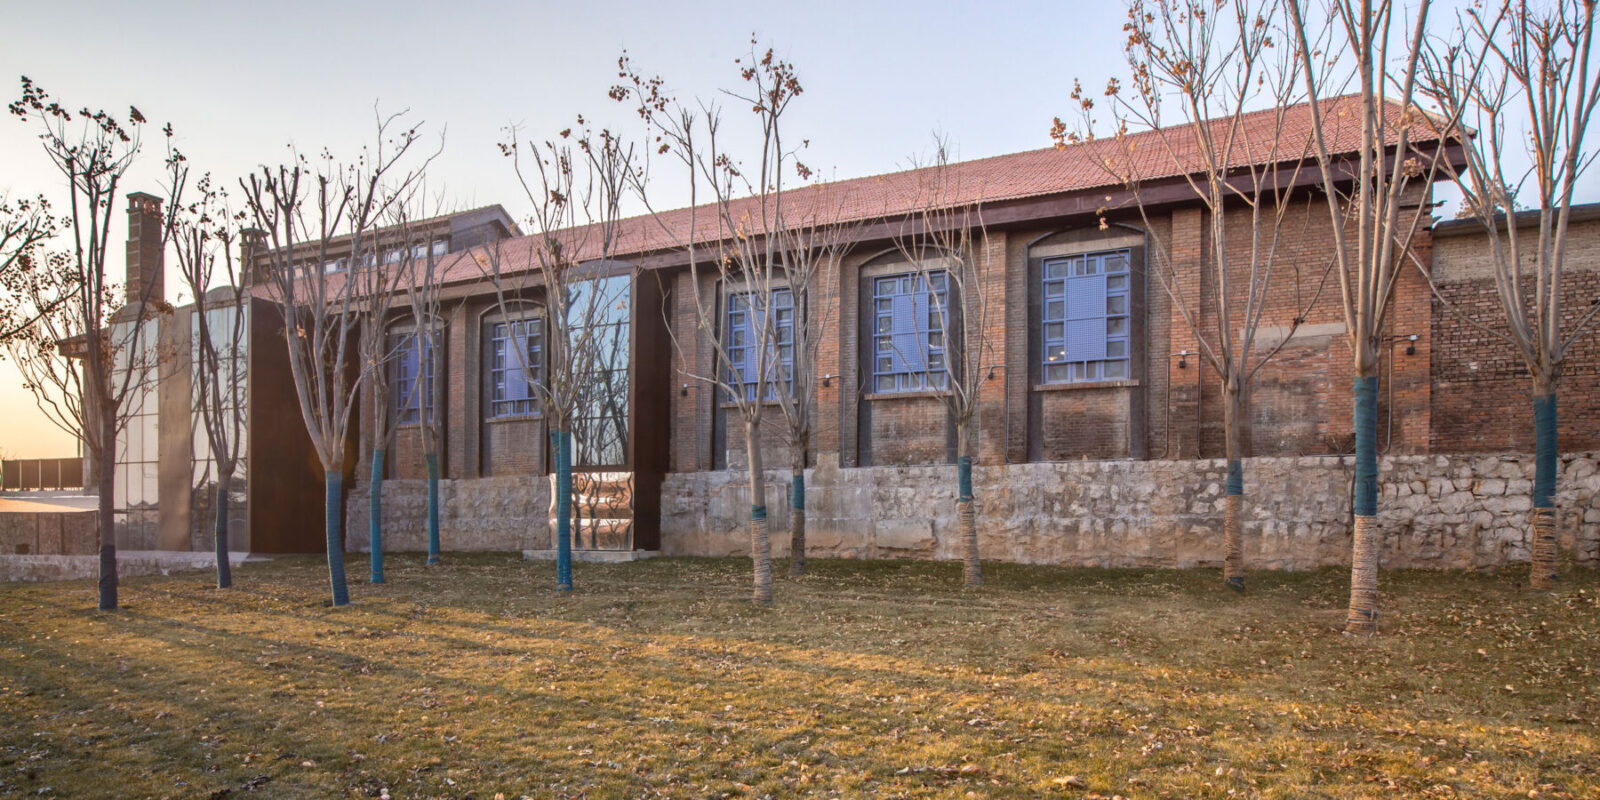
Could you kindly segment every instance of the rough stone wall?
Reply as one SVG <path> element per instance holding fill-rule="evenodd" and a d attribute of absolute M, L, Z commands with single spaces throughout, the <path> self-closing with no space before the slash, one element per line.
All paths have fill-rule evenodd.
<path fill-rule="evenodd" d="M 508 551 L 549 548 L 550 485 L 547 477 L 516 476 L 508 477 L 440 481 L 440 538 L 444 551 Z M 383 483 L 383 530 L 385 551 L 414 552 L 427 550 L 426 480 L 388 480 Z M 346 550 L 353 553 L 368 551 L 369 483 L 363 480 L 352 489 L 346 503 Z"/>
<path fill-rule="evenodd" d="M 1020 464 L 975 468 L 981 551 L 987 560 L 1111 567 L 1187 567 L 1220 565 L 1225 461 L 1115 461 Z M 1380 518 L 1385 532 L 1383 568 L 1493 568 L 1528 560 L 1527 515 L 1533 466 L 1531 459 L 1512 456 L 1395 456 L 1382 459 Z M 827 461 L 808 473 L 808 544 L 813 557 L 958 559 L 953 466 L 894 466 L 842 469 Z M 1252 568 L 1303 569 L 1348 563 L 1350 458 L 1316 456 L 1247 459 L 1246 561 Z M 664 487 L 662 551 L 675 555 L 737 555 L 749 552 L 744 526 L 750 501 L 746 485 L 735 472 L 669 474 Z M 1559 494 L 1562 550 L 1588 566 L 1600 562 L 1600 455 L 1565 456 Z M 774 470 L 769 494 L 775 555 L 786 555 L 787 504 L 773 502 L 786 492 L 787 476 Z"/>

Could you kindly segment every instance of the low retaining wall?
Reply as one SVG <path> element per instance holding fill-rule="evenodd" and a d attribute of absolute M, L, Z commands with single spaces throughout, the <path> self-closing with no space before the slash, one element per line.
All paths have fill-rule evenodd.
<path fill-rule="evenodd" d="M 89 579 L 97 578 L 99 573 L 99 557 L 97 549 L 95 555 L 0 555 L 0 582 L 38 582 Z M 207 552 L 147 551 L 118 551 L 117 570 L 119 578 L 155 575 L 166 575 L 176 572 L 215 569 L 215 555 Z M 230 553 L 230 564 L 237 565 L 256 558 L 243 553 Z"/>
<path fill-rule="evenodd" d="M 980 549 L 985 560 L 1116 567 L 1220 566 L 1225 461 L 1202 460 L 1038 463 L 974 468 Z M 1380 459 L 1380 519 L 1384 533 L 1382 561 L 1384 568 L 1491 568 L 1528 560 L 1527 520 L 1533 471 L 1532 456 L 1399 456 Z M 957 559 L 958 555 L 954 466 L 839 468 L 826 465 L 807 471 L 808 554 L 819 557 Z M 1250 568 L 1301 569 L 1348 564 L 1350 456 L 1246 459 L 1245 558 Z M 742 472 L 669 474 L 663 487 L 662 552 L 671 555 L 738 555 L 748 553 L 749 492 Z M 1600 467 L 1595 453 L 1563 457 L 1558 496 L 1562 548 L 1586 566 L 1600 563 Z M 772 518 L 774 555 L 788 554 L 788 472 L 773 471 L 766 500 Z"/>
<path fill-rule="evenodd" d="M 92 511 L 32 512 L 28 511 L 0 512 L 0 554 L 98 555 L 99 550 L 98 512 Z"/>
<path fill-rule="evenodd" d="M 549 549 L 549 484 L 548 477 L 520 476 L 439 481 L 441 547 L 446 551 L 513 551 Z M 427 480 L 385 480 L 382 484 L 382 504 L 384 551 L 423 552 L 427 551 Z M 345 549 L 349 552 L 366 552 L 369 548 L 369 482 L 362 481 L 351 490 L 346 501 Z"/>

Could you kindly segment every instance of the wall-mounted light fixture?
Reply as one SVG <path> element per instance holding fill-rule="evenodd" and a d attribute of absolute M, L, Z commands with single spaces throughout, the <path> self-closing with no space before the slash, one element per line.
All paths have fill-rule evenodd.
<path fill-rule="evenodd" d="M 1404 354 L 1409 355 L 1416 355 L 1416 343 L 1419 337 L 1415 334 L 1412 334 L 1407 337 L 1408 344 Z"/>
<path fill-rule="evenodd" d="M 1178 368 L 1184 370 L 1187 366 L 1187 357 L 1191 353 L 1185 349 L 1178 351 L 1177 356 L 1179 357 Z"/>
<path fill-rule="evenodd" d="M 835 376 L 831 375 L 822 375 L 822 386 L 826 388 L 831 386 L 831 379 Z"/>
<path fill-rule="evenodd" d="M 689 387 L 687 383 L 682 385 L 680 392 L 680 396 L 687 397 L 689 393 Z"/>

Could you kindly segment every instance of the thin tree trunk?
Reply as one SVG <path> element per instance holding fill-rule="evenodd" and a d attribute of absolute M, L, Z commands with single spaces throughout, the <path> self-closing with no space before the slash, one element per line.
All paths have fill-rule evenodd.
<path fill-rule="evenodd" d="M 103 404 L 100 408 L 101 442 L 100 452 L 96 465 L 99 472 L 99 495 L 98 499 L 100 535 L 99 568 L 99 610 L 115 610 L 118 606 L 118 581 L 115 530 L 114 482 L 115 478 L 116 430 L 115 409 L 107 409 Z"/>
<path fill-rule="evenodd" d="M 765 500 L 766 485 L 758 421 L 746 421 L 746 439 L 749 467 L 751 508 L 750 529 L 752 556 L 754 566 L 753 583 L 753 601 L 759 604 L 769 605 L 773 602 L 768 515 Z"/>
<path fill-rule="evenodd" d="M 1351 593 L 1346 626 L 1346 633 L 1373 633 L 1377 632 L 1378 568 L 1381 534 L 1376 518 L 1377 500 L 1377 460 L 1376 445 L 1378 378 L 1375 374 L 1370 376 L 1358 376 L 1354 382 L 1355 484 L 1353 510 Z"/>
<path fill-rule="evenodd" d="M 1535 478 L 1533 488 L 1530 543 L 1531 569 L 1530 582 L 1533 588 L 1542 590 L 1555 589 L 1558 583 L 1558 568 L 1557 511 L 1554 500 L 1557 481 L 1558 455 L 1557 430 L 1557 399 L 1552 382 L 1535 380 L 1534 406 L 1536 434 L 1535 449 Z"/>
<path fill-rule="evenodd" d="M 551 431 L 551 445 L 554 450 L 555 486 L 557 591 L 563 593 L 571 592 L 573 588 L 572 567 L 572 471 L 570 445 L 571 432 L 556 429 Z"/>
<path fill-rule="evenodd" d="M 974 494 L 972 480 L 972 458 L 969 453 L 967 422 L 958 427 L 959 452 L 957 462 L 958 495 L 957 508 L 963 554 L 963 578 L 965 588 L 978 588 L 983 584 L 975 519 Z"/>
<path fill-rule="evenodd" d="M 325 534 L 333 606 L 343 606 L 349 603 L 343 554 L 342 531 L 342 476 L 336 467 L 325 470 Z"/>
<path fill-rule="evenodd" d="M 1242 593 L 1245 588 L 1242 529 L 1243 494 L 1242 443 L 1243 394 L 1236 379 L 1227 381 L 1225 388 L 1225 429 L 1227 468 L 1227 476 L 1225 496 L 1224 539 L 1224 579 L 1227 587 Z"/>
<path fill-rule="evenodd" d="M 382 532 L 382 492 L 384 464 L 386 453 L 383 447 L 375 447 L 372 452 L 372 467 L 369 485 L 369 538 L 370 584 L 385 584 Z"/>
<path fill-rule="evenodd" d="M 792 472 L 791 487 L 791 539 L 789 573 L 792 578 L 804 575 L 806 564 L 806 523 L 804 474 L 807 443 L 803 437 L 801 444 L 793 455 L 791 467 Z"/>
<path fill-rule="evenodd" d="M 428 537 L 428 556 L 425 564 L 436 565 L 441 564 L 441 548 L 439 522 L 438 490 L 440 475 L 439 458 L 437 453 L 429 452 L 425 457 L 427 468 L 427 515 Z"/>
<path fill-rule="evenodd" d="M 231 483 L 231 474 L 219 474 L 219 479 L 214 492 L 215 498 L 214 546 L 216 559 L 217 588 L 225 589 L 232 587 L 231 568 L 229 560 L 230 543 L 229 538 L 229 487 Z"/>

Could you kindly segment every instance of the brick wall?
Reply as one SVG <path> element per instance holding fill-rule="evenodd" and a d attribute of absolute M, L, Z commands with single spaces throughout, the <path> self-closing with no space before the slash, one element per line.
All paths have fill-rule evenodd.
<path fill-rule="evenodd" d="M 545 473 L 546 434 L 542 420 L 537 418 L 486 420 L 482 425 L 481 443 L 482 451 L 481 477 L 494 477 L 514 475 L 537 475 Z"/>
<path fill-rule="evenodd" d="M 939 464 L 951 462 L 950 453 L 952 438 L 949 408 L 943 400 L 929 393 L 900 395 L 880 395 L 871 401 L 870 420 L 870 454 L 872 464 Z"/>
<path fill-rule="evenodd" d="M 760 429 L 763 463 L 767 469 L 789 469 L 792 462 L 791 438 L 787 421 L 780 408 L 770 404 L 763 408 Z M 749 460 L 745 419 L 737 407 L 725 404 L 719 409 L 726 417 L 726 449 L 724 454 L 725 462 L 731 469 L 747 469 Z"/>
<path fill-rule="evenodd" d="M 1078 389 L 1038 391 L 1042 412 L 1041 461 L 1065 461 L 1085 458 L 1094 459 L 1128 458 L 1129 454 L 1131 411 L 1131 396 L 1137 389 L 1124 387 Z"/>
<path fill-rule="evenodd" d="M 1504 336 L 1507 330 L 1505 312 L 1493 282 L 1491 249 L 1483 232 L 1473 230 L 1462 235 L 1442 236 L 1435 243 L 1436 274 L 1442 299 L 1434 299 L 1433 337 L 1439 345 L 1431 353 L 1431 403 L 1430 447 L 1437 452 L 1531 452 L 1533 444 L 1532 383 L 1524 361 Z M 1559 449 L 1566 451 L 1600 448 L 1600 335 L 1592 327 L 1573 343 L 1557 386 Z M 1563 289 L 1563 334 L 1571 337 L 1580 318 L 1600 302 L 1600 221 L 1585 221 L 1571 225 Z M 1522 285 L 1531 302 L 1534 287 L 1530 277 Z"/>

